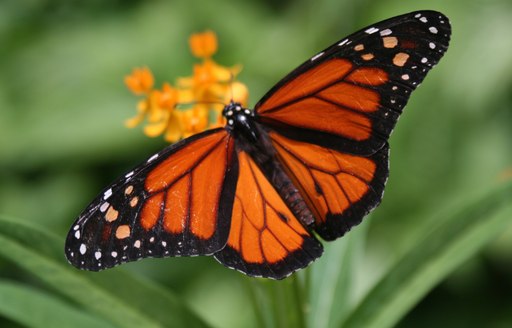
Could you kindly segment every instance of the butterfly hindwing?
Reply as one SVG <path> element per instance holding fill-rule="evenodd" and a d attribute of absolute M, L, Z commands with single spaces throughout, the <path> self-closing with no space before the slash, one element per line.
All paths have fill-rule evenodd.
<path fill-rule="evenodd" d="M 237 158 L 233 155 L 234 139 L 224 128 L 208 131 L 182 141 L 165 149 L 148 160 L 103 191 L 84 211 L 79 217 L 68 235 L 66 243 L 66 254 L 69 261 L 79 268 L 97 271 L 125 262 L 148 257 L 206 255 L 211 254 L 223 248 L 227 240 L 230 226 L 230 220 L 238 172 Z"/>
<path fill-rule="evenodd" d="M 288 175 L 302 195 L 305 202 L 313 213 L 315 218 L 314 229 L 324 240 L 333 240 L 344 235 L 352 227 L 360 223 L 363 217 L 380 202 L 388 174 L 388 145 L 384 146 L 376 153 L 367 157 L 342 153 L 335 150 L 290 139 L 271 131 L 270 136 L 277 155 Z"/>
<path fill-rule="evenodd" d="M 334 44 L 310 59 L 293 71 L 268 92 L 256 106 L 256 113 L 260 121 L 283 134 L 295 139 L 313 143 L 353 154 L 369 155 L 374 153 L 384 146 L 411 93 L 422 81 L 428 72 L 442 57 L 448 46 L 450 35 L 450 27 L 448 19 L 440 13 L 432 11 L 420 11 L 392 18 L 368 27 Z"/>
<path fill-rule="evenodd" d="M 230 234 L 225 248 L 215 254 L 215 258 L 225 265 L 252 276 L 282 279 L 297 270 L 305 267 L 322 254 L 323 250 L 318 240 L 300 223 L 251 157 L 245 151 L 238 151 L 240 177 L 238 181 L 234 203 Z"/>

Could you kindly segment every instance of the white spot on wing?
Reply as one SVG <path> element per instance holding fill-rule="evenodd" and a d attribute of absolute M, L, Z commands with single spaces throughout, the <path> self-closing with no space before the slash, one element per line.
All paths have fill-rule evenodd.
<path fill-rule="evenodd" d="M 416 18 L 417 18 L 421 17 L 421 13 L 419 13 L 414 16 Z"/>
<path fill-rule="evenodd" d="M 431 49 L 435 49 L 436 47 L 436 46 L 432 41 L 431 43 L 430 41 L 429 46 Z"/>
<path fill-rule="evenodd" d="M 98 252 L 95 252 L 95 258 L 98 260 L 101 258 L 102 254 L 100 251 L 96 251 Z"/>
<path fill-rule="evenodd" d="M 400 77 L 404 80 L 409 80 L 409 75 L 407 74 L 405 74 Z"/>
<path fill-rule="evenodd" d="M 372 27 L 364 31 L 368 34 L 372 34 L 378 31 L 379 31 L 379 29 L 374 27 Z"/>
<path fill-rule="evenodd" d="M 80 248 L 79 249 L 80 253 L 83 255 L 85 254 L 87 249 L 85 244 L 81 244 Z"/>
<path fill-rule="evenodd" d="M 428 22 L 427 18 L 425 17 L 421 17 L 419 20 L 424 23 Z"/>
<path fill-rule="evenodd" d="M 101 212 L 105 212 L 108 208 L 110 204 L 107 202 L 103 203 L 100 207 L 100 210 Z"/>
<path fill-rule="evenodd" d="M 321 52 L 311 58 L 311 61 L 313 61 L 321 57 L 324 53 L 325 52 Z"/>
<path fill-rule="evenodd" d="M 141 244 L 140 240 L 136 240 L 134 244 L 134 247 L 139 248 L 140 248 Z"/>
<path fill-rule="evenodd" d="M 74 231 L 75 229 L 75 231 L 79 229 L 79 225 L 75 225 L 73 228 Z"/>
<path fill-rule="evenodd" d="M 163 247 L 166 247 L 167 245 L 166 241 L 162 241 L 161 243 Z"/>
<path fill-rule="evenodd" d="M 125 175 L 125 178 L 129 178 L 129 177 L 133 176 L 134 172 L 135 171 L 132 171 L 128 173 Z"/>
<path fill-rule="evenodd" d="M 437 34 L 438 32 L 437 28 L 433 26 L 429 28 L 429 31 L 434 34 Z"/>
<path fill-rule="evenodd" d="M 346 44 L 348 41 L 348 39 L 345 39 L 339 43 L 338 46 L 342 46 Z"/>
<path fill-rule="evenodd" d="M 429 60 L 425 57 L 424 56 L 421 60 L 421 63 L 427 63 L 428 61 Z"/>
<path fill-rule="evenodd" d="M 386 36 L 392 34 L 392 31 L 389 29 L 384 29 L 386 30 L 382 30 L 380 33 L 381 36 Z"/>
<path fill-rule="evenodd" d="M 110 188 L 106 191 L 105 191 L 104 195 L 103 199 L 104 197 L 104 200 L 107 200 L 112 194 L 112 189 Z"/>
<path fill-rule="evenodd" d="M 75 236 L 76 239 L 80 239 L 80 231 L 76 231 L 74 236 Z"/>
<path fill-rule="evenodd" d="M 156 159 L 159 155 L 158 154 L 154 154 L 154 155 L 150 157 L 147 161 L 148 163 Z"/>
<path fill-rule="evenodd" d="M 117 252 L 113 251 L 112 250 L 111 255 L 112 257 L 116 258 L 118 254 Z"/>

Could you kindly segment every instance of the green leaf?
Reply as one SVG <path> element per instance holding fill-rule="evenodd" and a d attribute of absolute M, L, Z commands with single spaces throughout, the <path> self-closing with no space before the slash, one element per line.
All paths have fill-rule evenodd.
<path fill-rule="evenodd" d="M 511 224 L 512 210 L 512 182 L 493 190 L 475 201 L 470 202 L 438 221 L 442 223 L 430 233 L 417 240 L 404 255 L 383 277 L 351 313 L 341 326 L 346 327 L 390 327 L 397 323 L 426 293 L 462 263 L 480 250 Z"/>
<path fill-rule="evenodd" d="M 43 230 L 12 220 L 0 216 L 0 256 L 7 258 L 31 274 L 36 276 L 61 294 L 80 304 L 86 310 L 120 327 L 158 327 L 164 325 L 168 327 L 206 327 L 207 325 L 178 299 L 162 287 L 129 274 L 120 268 L 100 273 L 82 272 L 70 266 L 64 259 L 63 248 L 59 247 L 59 239 Z"/>
<path fill-rule="evenodd" d="M 87 328 L 91 327 L 104 328 L 115 327 L 110 324 L 70 306 L 70 305 L 50 294 L 21 284 L 4 280 L 0 280 L 0 314 L 5 317 L 10 318 L 11 320 L 29 327 L 51 327 L 58 328 L 62 327 Z"/>
<path fill-rule="evenodd" d="M 309 317 L 309 326 L 317 328 L 332 327 L 335 322 L 340 322 L 347 313 L 352 300 L 353 288 L 355 276 L 355 264 L 359 261 L 358 257 L 364 247 L 364 238 L 367 231 L 368 224 L 366 219 L 361 225 L 355 228 L 343 238 L 333 243 L 324 243 L 325 251 L 321 258 L 315 263 L 311 269 L 312 273 L 312 281 L 310 289 L 311 301 L 311 314 Z"/>

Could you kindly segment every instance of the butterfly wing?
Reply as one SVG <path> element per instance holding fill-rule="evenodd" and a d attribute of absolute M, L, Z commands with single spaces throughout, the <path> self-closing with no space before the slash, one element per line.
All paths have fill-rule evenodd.
<path fill-rule="evenodd" d="M 331 149 L 287 138 L 271 131 L 270 136 L 278 158 L 282 164 L 287 174 L 300 191 L 305 203 L 314 214 L 314 229 L 324 240 L 333 240 L 344 235 L 351 227 L 360 223 L 363 217 L 371 211 L 381 200 L 387 178 L 389 148 L 387 144 L 375 153 L 366 157 L 358 155 L 347 154 Z"/>
<path fill-rule="evenodd" d="M 323 239 L 332 240 L 342 236 L 353 226 L 359 223 L 366 214 L 380 203 L 388 173 L 388 138 L 411 93 L 422 81 L 428 72 L 442 57 L 448 46 L 450 34 L 449 20 L 441 13 L 430 11 L 419 11 L 392 18 L 365 28 L 334 44 L 304 63 L 282 80 L 262 98 L 256 107 L 257 119 L 265 126 L 279 160 L 290 178 L 300 191 L 304 201 L 315 215 L 314 229 Z"/>
<path fill-rule="evenodd" d="M 255 108 L 259 120 L 268 126 L 291 138 L 354 154 L 365 155 L 372 155 L 384 146 L 411 93 L 422 81 L 428 72 L 442 57 L 448 46 L 450 34 L 449 20 L 443 14 L 432 11 L 419 11 L 392 18 L 363 29 L 329 47 L 301 65 L 282 80 L 264 96 Z"/>
<path fill-rule="evenodd" d="M 212 254 L 223 248 L 227 241 L 238 173 L 237 159 L 234 155 L 234 138 L 224 129 L 210 130 L 182 141 L 165 149 L 152 157 L 107 188 L 89 205 L 79 217 L 68 234 L 65 248 L 68 261 L 78 268 L 96 271 L 145 257 L 186 256 Z"/>
<path fill-rule="evenodd" d="M 236 190 L 231 223 L 231 229 L 227 243 L 224 249 L 214 255 L 217 260 L 227 266 L 252 276 L 280 279 L 285 278 L 295 271 L 305 267 L 322 254 L 323 248 L 317 239 L 313 237 L 292 213 L 276 190 L 265 176 L 253 159 L 245 152 L 241 150 L 238 153 L 239 170 L 240 174 Z"/>

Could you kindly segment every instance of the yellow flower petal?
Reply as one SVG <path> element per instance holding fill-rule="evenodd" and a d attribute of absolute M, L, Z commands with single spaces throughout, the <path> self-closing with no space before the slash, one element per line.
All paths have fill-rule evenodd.
<path fill-rule="evenodd" d="M 192 89 L 183 89 L 176 91 L 179 93 L 178 94 L 177 98 L 179 99 L 179 103 L 182 104 L 186 104 L 191 103 L 195 101 L 195 97 Z"/>
<path fill-rule="evenodd" d="M 162 121 L 162 122 L 155 123 L 146 125 L 144 128 L 144 132 L 147 136 L 151 137 L 155 137 L 162 134 L 165 130 L 167 126 L 167 122 L 166 121 Z"/>
<path fill-rule="evenodd" d="M 193 34 L 189 39 L 189 44 L 192 52 L 195 57 L 202 58 L 207 58 L 212 56 L 217 50 L 217 39 L 216 34 L 212 31 L 204 31 L 206 32 Z"/>
<path fill-rule="evenodd" d="M 173 110 L 176 106 L 178 102 L 178 94 L 177 90 L 172 87 L 169 83 L 165 83 L 163 87 L 161 92 L 159 93 L 157 101 L 159 107 L 165 109 L 169 110 Z"/>
<path fill-rule="evenodd" d="M 166 129 L 165 136 L 165 140 L 169 142 L 174 142 L 178 141 L 181 137 L 181 132 L 182 134 L 180 123 L 177 116 L 176 117 L 176 113 L 173 113 L 170 118 Z"/>
<path fill-rule="evenodd" d="M 178 88 L 184 88 L 182 89 L 191 88 L 194 86 L 194 77 L 181 77 L 177 79 L 177 83 L 176 83 Z"/>
<path fill-rule="evenodd" d="M 180 112 L 179 114 L 179 118 L 183 133 L 184 137 L 188 137 L 189 136 L 203 131 L 207 128 L 208 124 L 208 109 L 207 105 L 203 104 L 198 104 L 189 110 Z"/>
<path fill-rule="evenodd" d="M 132 92 L 136 94 L 140 94 L 149 93 L 153 86 L 154 80 L 153 76 L 151 72 L 146 66 L 142 68 L 136 68 L 133 70 L 131 75 L 126 76 L 124 81 L 126 85 Z"/>
<path fill-rule="evenodd" d="M 239 73 L 240 69 L 239 67 L 230 68 L 219 65 L 214 61 L 210 59 L 206 59 L 202 64 L 195 65 L 194 70 L 194 77 L 202 82 L 223 82 L 225 83 L 233 81 L 234 77 Z"/>
<path fill-rule="evenodd" d="M 247 107 L 248 105 L 248 100 L 249 94 L 247 86 L 240 82 L 236 81 L 231 84 L 231 89 L 233 101 L 241 103 L 242 106 Z"/>
<path fill-rule="evenodd" d="M 146 99 L 142 99 L 144 100 L 139 101 L 137 105 L 137 114 L 135 117 L 125 120 L 125 126 L 129 128 L 133 128 L 137 125 L 141 123 L 143 121 L 147 111 L 148 107 L 148 100 Z"/>
<path fill-rule="evenodd" d="M 150 95 L 148 101 L 148 114 L 147 112 L 149 122 L 154 123 L 167 119 L 168 115 L 167 111 L 161 107 L 160 106 L 160 101 L 162 98 L 162 92 L 158 90 L 153 90 Z"/>
<path fill-rule="evenodd" d="M 138 115 L 132 118 L 128 119 L 125 120 L 125 126 L 129 128 L 133 128 L 135 127 L 142 122 L 144 118 L 144 114 L 138 114 Z"/>

